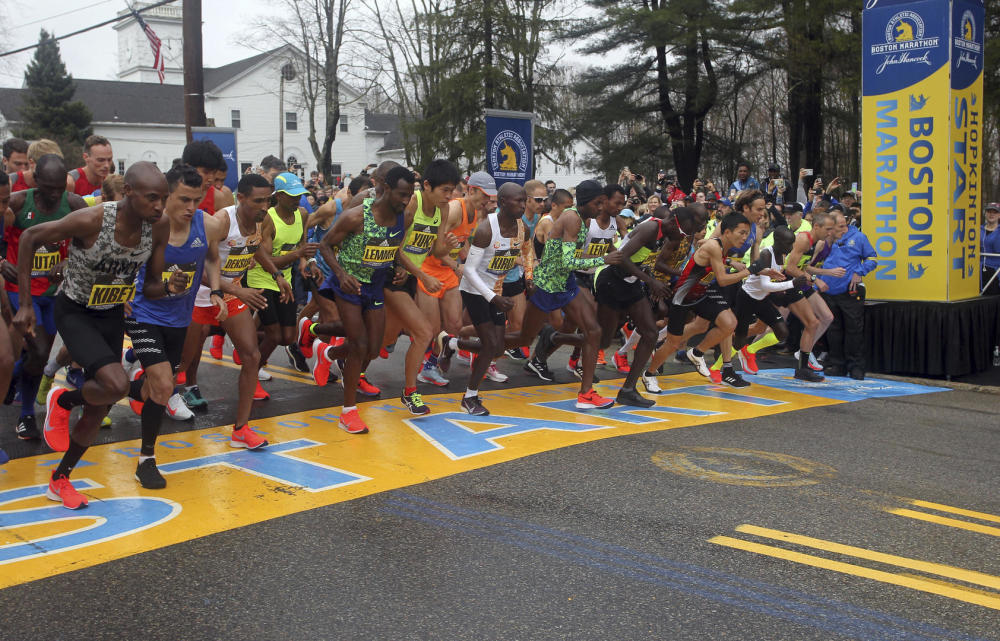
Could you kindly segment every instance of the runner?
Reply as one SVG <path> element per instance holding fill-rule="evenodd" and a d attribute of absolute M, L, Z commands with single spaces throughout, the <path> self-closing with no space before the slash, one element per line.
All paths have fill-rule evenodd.
<path fill-rule="evenodd" d="M 2 159 L 3 163 L 2 172 L 9 174 L 15 174 L 19 171 L 26 171 L 30 169 L 30 165 L 27 154 L 28 150 L 28 142 L 20 138 L 13 137 L 5 140 L 2 147 Z M 9 187 L 11 182 L 9 177 L 1 183 Z"/>
<path fill-rule="evenodd" d="M 256 327 L 247 307 L 260 311 L 269 301 L 259 289 L 242 287 L 241 280 L 254 260 L 273 276 L 281 291 L 280 302 L 291 299 L 291 287 L 275 267 L 268 252 L 261 251 L 261 230 L 273 189 L 265 178 L 255 173 L 242 176 L 238 186 L 238 205 L 230 206 L 217 212 L 218 226 L 206 224 L 206 231 L 219 230 L 208 239 L 218 244 L 221 276 L 220 287 L 227 306 L 227 317 L 220 322 L 217 318 L 219 312 L 211 297 L 219 293 L 204 285 L 199 286 L 182 356 L 181 371 L 186 371 L 185 403 L 192 409 L 207 407 L 207 401 L 202 397 L 197 381 L 199 356 L 210 327 L 220 325 L 230 338 L 241 359 L 236 416 L 230 444 L 234 447 L 260 448 L 268 444 L 248 426 L 256 387 L 260 360 Z"/>
<path fill-rule="evenodd" d="M 331 276 L 322 286 L 319 293 L 335 300 L 347 339 L 342 345 L 335 347 L 316 339 L 313 349 L 316 356 L 313 372 L 318 386 L 326 385 L 330 366 L 336 359 L 343 358 L 344 405 L 338 425 L 350 434 L 366 433 L 369 429 L 359 415 L 356 405 L 357 388 L 361 373 L 378 354 L 385 335 L 386 318 L 384 284 L 392 275 L 406 229 L 410 228 L 414 217 L 407 207 L 413 195 L 415 179 L 414 174 L 402 166 L 396 166 L 387 172 L 382 193 L 375 199 L 365 200 L 361 206 L 350 209 L 340 216 L 320 244 L 320 253 L 332 270 Z M 333 328 L 313 325 L 309 331 L 315 335 L 332 335 Z"/>
<path fill-rule="evenodd" d="M 54 314 L 55 300 L 54 294 L 55 284 L 60 279 L 68 244 L 65 240 L 41 245 L 34 254 L 31 271 L 30 292 L 35 318 L 38 324 L 29 337 L 16 329 L 12 333 L 14 352 L 22 355 L 13 375 L 21 394 L 21 415 L 14 429 L 19 439 L 36 440 L 41 437 L 36 424 L 34 404 L 57 330 Z M 25 230 L 39 224 L 62 219 L 72 211 L 82 209 L 87 205 L 80 196 L 66 192 L 66 168 L 62 158 L 53 154 L 46 154 L 38 160 L 34 172 L 37 187 L 17 192 L 9 200 L 10 208 L 4 208 L 4 238 L 7 243 L 7 256 L 0 269 L 6 281 L 5 288 L 12 308 L 15 312 L 19 309 L 20 301 L 17 272 L 19 240 Z"/>
<path fill-rule="evenodd" d="M 525 255 L 517 260 L 517 264 L 504 278 L 502 295 L 513 300 L 514 308 L 507 313 L 508 323 L 507 333 L 519 333 L 521 329 L 527 301 L 526 291 L 527 287 L 525 272 L 530 267 L 525 264 L 531 262 L 530 269 L 534 267 L 536 256 L 534 252 L 526 253 L 529 248 L 525 248 Z M 526 208 L 522 220 L 533 234 L 540 218 L 539 214 L 546 206 L 548 194 L 543 183 L 536 180 L 530 180 L 523 185 L 527 194 Z M 530 359 L 530 350 L 514 349 L 506 352 L 513 359 L 522 361 Z M 561 327 L 561 316 L 558 323 L 551 323 L 555 327 Z M 532 373 L 538 375 L 534 370 L 528 369 Z M 553 316 L 560 316 L 557 311 Z"/>
<path fill-rule="evenodd" d="M 462 300 L 475 328 L 479 339 L 455 339 L 445 331 L 438 342 L 446 355 L 458 348 L 478 353 L 471 366 L 468 384 L 461 406 L 471 415 L 481 416 L 490 414 L 479 399 L 478 388 L 494 359 L 504 353 L 506 312 L 513 309 L 513 300 L 500 294 L 504 274 L 513 268 L 523 246 L 530 246 L 531 233 L 521 219 L 526 203 L 526 191 L 514 183 L 507 182 L 499 190 L 499 213 L 490 213 L 476 228 L 469 251 L 460 287 Z"/>
<path fill-rule="evenodd" d="M 35 141 L 30 144 L 27 152 L 28 168 L 19 170 L 9 175 L 11 186 L 11 191 L 15 192 L 37 187 L 34 174 L 37 161 L 44 155 L 51 154 L 63 158 L 63 154 L 59 146 L 55 141 L 43 138 Z M 67 174 L 66 179 L 66 192 L 74 193 L 75 185 L 72 177 Z"/>
<path fill-rule="evenodd" d="M 196 140 L 187 144 L 182 153 L 182 162 L 195 168 L 202 177 L 203 181 L 204 197 L 197 208 L 209 214 L 213 214 L 223 208 L 234 205 L 234 198 L 232 193 L 227 187 L 216 188 L 215 183 L 220 173 L 224 176 L 229 171 L 220 148 L 214 142 L 207 140 Z"/>
<path fill-rule="evenodd" d="M 120 362 L 124 332 L 124 305 L 135 293 L 135 276 L 144 263 L 150 273 L 162 274 L 164 250 L 169 238 L 169 223 L 161 218 L 168 188 L 164 176 L 152 163 L 140 162 L 133 165 L 126 174 L 125 198 L 68 214 L 61 219 L 25 229 L 20 238 L 18 267 L 20 306 L 13 322 L 23 334 L 33 335 L 35 323 L 31 294 L 31 273 L 37 249 L 43 245 L 72 239 L 55 307 L 56 324 L 73 359 L 84 366 L 87 381 L 80 390 L 53 388 L 48 395 L 44 436 L 50 448 L 66 453 L 52 474 L 46 496 L 73 510 L 87 505 L 88 500 L 74 489 L 68 477 L 93 440 L 109 407 L 127 394 L 129 384 Z M 157 279 L 144 283 L 144 296 L 152 298 L 179 291 L 177 277 L 166 281 Z M 70 435 L 69 422 L 71 409 L 83 405 L 83 412 Z"/>
<path fill-rule="evenodd" d="M 416 388 L 417 378 L 422 369 L 424 355 L 434 335 L 432 325 L 415 301 L 417 281 L 421 281 L 427 293 L 437 293 L 442 287 L 441 281 L 421 270 L 424 260 L 430 255 L 444 256 L 457 244 L 453 235 L 439 234 L 443 216 L 440 207 L 446 205 L 461 176 L 453 163 L 440 159 L 431 162 L 425 170 L 422 188 L 409 203 L 407 213 L 412 218 L 401 250 L 396 257 L 398 277 L 385 285 L 387 292 L 385 296 L 386 320 L 382 347 L 394 344 L 401 330 L 410 335 L 410 345 L 406 352 L 404 364 L 404 388 L 400 398 L 404 406 L 415 416 L 430 413 L 430 408 L 426 406 Z"/>
<path fill-rule="evenodd" d="M 180 164 L 166 173 L 169 194 L 164 209 L 170 228 L 169 240 L 164 253 L 165 268 L 161 278 L 176 281 L 183 275 L 183 288 L 159 299 L 149 300 L 142 292 L 147 275 L 145 267 L 139 273 L 136 298 L 132 304 L 132 316 L 126 318 L 125 325 L 142 369 L 133 372 L 129 395 L 141 417 L 141 447 L 135 478 L 146 489 L 162 489 L 166 484 L 156 465 L 154 449 L 164 413 L 192 415 L 179 395 L 174 392 L 174 371 L 180 363 L 187 329 L 190 324 L 195 300 L 203 275 L 212 291 L 211 301 L 218 309 L 216 320 L 225 320 L 227 312 L 220 286 L 218 239 L 224 236 L 222 217 L 210 217 L 195 208 L 202 195 L 202 178 L 191 166 Z"/>
<path fill-rule="evenodd" d="M 107 138 L 99 135 L 91 135 L 86 138 L 83 149 L 84 166 L 68 172 L 75 182 L 74 193 L 81 196 L 90 196 L 101 190 L 104 181 L 113 171 L 113 154 L 111 145 Z"/>
<path fill-rule="evenodd" d="M 8 327 L 13 317 L 8 297 L 0 297 L 0 343 L 0 391 L 9 388 L 11 375 L 14 365 L 14 357 Z M 6 172 L 0 171 L 0 211 L 6 211 L 8 207 L 11 193 L 10 188 L 10 179 Z M 6 452 L 0 447 L 0 464 L 6 463 L 9 458 Z M 4 151 L 5 161 L 9 158 L 8 148 L 5 142 Z"/>

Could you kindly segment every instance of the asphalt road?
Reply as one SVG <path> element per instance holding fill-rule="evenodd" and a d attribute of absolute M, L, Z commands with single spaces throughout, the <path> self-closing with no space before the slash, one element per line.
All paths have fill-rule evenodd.
<path fill-rule="evenodd" d="M 948 392 L 868 400 L 610 438 L 543 452 L 441 478 L 256 523 L 0 590 L 0 638 L 9 639 L 852 639 L 1000 639 L 1000 395 Z M 256 409 L 262 417 L 322 408 L 340 403 L 339 388 L 318 389 L 289 379 L 267 385 L 274 398 Z M 203 387 L 213 409 L 193 422 L 195 428 L 225 424 L 233 369 L 207 364 Z M 101 433 L 104 443 L 134 439 L 139 423 L 125 407 L 114 408 L 115 426 Z M 372 367 L 372 382 L 398 387 L 397 359 Z M 13 443 L 6 429 L 1 444 L 14 456 L 43 454 L 44 446 Z M 532 380 L 518 374 L 507 385 L 487 384 L 484 389 L 530 385 Z M 167 423 L 169 431 L 190 430 L 193 424 Z M 13 408 L 4 408 L 1 419 L 9 424 Z M 501 368 L 513 374 L 519 367 L 506 362 Z"/>

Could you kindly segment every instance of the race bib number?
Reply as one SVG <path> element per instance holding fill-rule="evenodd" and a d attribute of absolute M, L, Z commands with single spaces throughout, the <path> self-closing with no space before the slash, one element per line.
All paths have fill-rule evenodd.
<path fill-rule="evenodd" d="M 240 278 L 250 267 L 257 247 L 245 246 L 244 247 L 234 248 L 228 256 L 220 271 L 222 275 L 231 278 Z"/>
<path fill-rule="evenodd" d="M 190 292 L 194 284 L 195 271 L 196 267 L 196 263 L 191 263 L 180 265 L 175 264 L 167 267 L 167 270 L 162 273 L 162 278 L 164 282 L 168 281 L 175 272 L 179 271 L 185 274 L 186 278 L 186 285 L 183 291 L 172 294 L 168 292 L 167 296 L 183 296 Z"/>
<path fill-rule="evenodd" d="M 423 254 L 428 253 L 437 237 L 437 227 L 431 226 L 414 226 L 413 233 L 404 249 L 407 253 L 416 254 Z"/>
<path fill-rule="evenodd" d="M 498 275 L 508 273 L 516 264 L 517 254 L 495 254 L 491 259 L 487 266 L 486 271 L 489 273 Z"/>
<path fill-rule="evenodd" d="M 398 247 L 399 246 L 365 245 L 361 263 L 364 266 L 375 269 L 385 268 L 394 261 Z"/>
<path fill-rule="evenodd" d="M 610 239 L 600 240 L 592 242 L 587 246 L 586 256 L 589 258 L 596 257 L 601 257 L 607 254 L 610 244 Z"/>
<path fill-rule="evenodd" d="M 59 251 L 40 251 L 34 254 L 33 259 L 31 277 L 46 277 L 52 268 L 60 262 L 61 258 Z"/>
<path fill-rule="evenodd" d="M 103 307 L 123 304 L 131 300 L 134 296 L 136 288 L 134 284 L 110 284 L 106 285 L 102 284 L 93 285 L 87 305 L 89 307 Z"/>
<path fill-rule="evenodd" d="M 277 254 L 279 256 L 287 255 L 297 248 L 297 243 L 287 243 L 282 245 Z"/>

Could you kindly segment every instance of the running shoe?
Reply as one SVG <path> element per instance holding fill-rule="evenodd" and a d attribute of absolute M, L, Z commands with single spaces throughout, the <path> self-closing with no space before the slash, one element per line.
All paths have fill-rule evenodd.
<path fill-rule="evenodd" d="M 36 403 L 39 405 L 44 405 L 48 393 L 52 387 L 54 380 L 54 376 L 43 375 L 41 378 L 38 392 L 36 396 Z"/>
<path fill-rule="evenodd" d="M 414 392 L 408 395 L 405 394 L 401 395 L 400 399 L 406 408 L 414 415 L 427 415 L 431 410 L 423 401 L 421 396 L 418 392 Z"/>
<path fill-rule="evenodd" d="M 453 358 L 453 360 L 467 366 L 471 366 L 473 358 L 472 353 L 466 350 L 459 350 Z"/>
<path fill-rule="evenodd" d="M 744 388 L 752 385 L 744 379 L 736 372 L 731 368 L 729 368 L 721 374 L 721 383 L 736 388 Z"/>
<path fill-rule="evenodd" d="M 546 362 L 549 355 L 554 349 L 553 335 L 556 333 L 554 328 L 550 325 L 546 325 L 539 331 L 538 339 L 535 345 L 535 359 L 541 362 Z"/>
<path fill-rule="evenodd" d="M 262 387 L 258 380 L 253 396 L 253 400 L 256 401 L 269 400 L 270 396 L 268 392 Z"/>
<path fill-rule="evenodd" d="M 655 401 L 643 397 L 636 389 L 626 390 L 623 387 L 616 396 L 616 402 L 621 405 L 625 405 L 643 408 L 647 408 L 655 405 Z"/>
<path fill-rule="evenodd" d="M 605 355 L 604 350 L 598 348 L 596 363 L 597 366 L 607 366 L 607 363 Z"/>
<path fill-rule="evenodd" d="M 505 355 L 509 358 L 516 361 L 522 361 L 526 360 L 524 354 L 520 348 L 510 348 L 505 351 Z"/>
<path fill-rule="evenodd" d="M 230 447 L 237 448 L 245 448 L 249 450 L 254 450 L 268 446 L 268 441 L 256 433 L 247 424 L 239 429 L 234 429 L 231 434 Z"/>
<path fill-rule="evenodd" d="M 35 415 L 22 415 L 19 420 L 15 428 L 15 432 L 18 438 L 22 440 L 37 440 L 42 437 L 37 427 Z"/>
<path fill-rule="evenodd" d="M 707 378 L 711 377 L 708 366 L 705 361 L 704 356 L 697 356 L 694 354 L 694 350 L 688 350 L 686 353 L 688 361 L 694 366 L 698 373 Z"/>
<path fill-rule="evenodd" d="M 370 430 L 367 425 L 361 419 L 357 409 L 342 413 L 338 425 L 340 428 L 350 434 L 361 434 L 366 433 Z"/>
<path fill-rule="evenodd" d="M 299 348 L 300 347 L 296 344 L 284 346 L 284 350 L 292 367 L 296 370 L 303 373 L 309 373 L 310 369 L 306 358 Z"/>
<path fill-rule="evenodd" d="M 193 410 L 201 408 L 207 408 L 207 400 L 202 397 L 199 387 L 196 385 L 185 390 L 182 397 L 186 405 Z"/>
<path fill-rule="evenodd" d="M 211 356 L 217 360 L 221 360 L 223 357 L 224 335 L 213 335 L 209 352 Z"/>
<path fill-rule="evenodd" d="M 520 360 L 526 360 L 530 358 L 530 351 L 529 347 L 523 345 L 520 349 L 522 355 L 522 359 Z"/>
<path fill-rule="evenodd" d="M 576 408 L 581 409 L 605 409 L 614 405 L 614 400 L 602 397 L 597 394 L 595 390 L 591 389 L 584 393 L 579 393 L 576 403 Z"/>
<path fill-rule="evenodd" d="M 238 365 L 242 365 L 242 362 L 237 351 L 234 346 L 232 353 L 232 358 L 234 363 Z"/>
<path fill-rule="evenodd" d="M 475 416 L 485 416 L 489 415 L 489 411 L 483 406 L 479 399 L 478 395 L 470 397 L 464 397 L 461 402 L 461 407 L 469 414 Z"/>
<path fill-rule="evenodd" d="M 87 498 L 75 490 L 67 477 L 63 475 L 56 478 L 53 471 L 53 475 L 50 479 L 46 493 L 46 497 L 57 502 L 61 502 L 64 507 L 75 510 L 87 506 L 88 502 Z"/>
<path fill-rule="evenodd" d="M 328 345 L 318 338 L 313 341 L 312 352 L 317 356 L 312 371 L 314 380 L 318 386 L 325 386 L 329 379 L 332 362 L 328 357 L 327 352 Z"/>
<path fill-rule="evenodd" d="M 808 382 L 818 383 L 824 381 L 825 377 L 821 374 L 808 367 L 804 368 L 799 367 L 795 369 L 794 378 Z"/>
<path fill-rule="evenodd" d="M 644 388 L 647 393 L 656 394 L 661 394 L 662 390 L 658 384 L 657 378 L 655 374 L 650 374 L 647 372 L 642 375 L 640 379 Z"/>
<path fill-rule="evenodd" d="M 494 382 L 500 383 L 504 383 L 508 381 L 509 377 L 498 370 L 496 366 L 495 362 L 492 362 L 486 372 L 486 378 Z"/>
<path fill-rule="evenodd" d="M 186 379 L 186 372 L 178 372 L 175 377 L 175 384 L 180 386 L 186 385 L 187 380 Z"/>
<path fill-rule="evenodd" d="M 687 355 L 688 349 L 678 349 L 674 357 L 676 362 L 681 363 L 687 363 Z"/>
<path fill-rule="evenodd" d="M 300 353 L 307 358 L 311 358 L 313 354 L 312 347 L 314 337 L 309 330 L 313 322 L 311 318 L 304 317 L 298 321 L 298 338 L 297 343 Z"/>
<path fill-rule="evenodd" d="M 181 395 L 175 392 L 169 399 L 165 409 L 167 416 L 176 421 L 183 421 L 188 420 L 194 417 L 194 413 L 189 409 Z"/>
<path fill-rule="evenodd" d="M 148 458 L 138 464 L 135 475 L 135 479 L 140 483 L 143 488 L 150 489 L 162 489 L 166 487 L 166 481 L 158 469 L 154 458 Z"/>
<path fill-rule="evenodd" d="M 759 369 L 756 358 L 756 354 L 747 351 L 747 347 L 742 347 L 738 353 L 738 357 L 744 372 L 755 375 L 758 373 Z"/>
<path fill-rule="evenodd" d="M 367 380 L 366 375 L 362 373 L 359 380 L 357 393 L 364 395 L 364 396 L 375 397 L 379 396 L 381 392 L 380 388 L 372 384 Z"/>
<path fill-rule="evenodd" d="M 630 370 L 628 359 L 626 355 L 618 353 L 616 350 L 613 354 L 613 360 L 616 368 L 619 373 L 628 374 Z"/>
<path fill-rule="evenodd" d="M 579 363 L 579 358 L 571 358 L 567 361 L 566 370 L 572 373 L 577 376 L 577 378 L 582 380 L 582 374 L 577 373 L 578 368 L 582 373 L 582 368 L 580 368 Z"/>
<path fill-rule="evenodd" d="M 80 368 L 75 368 L 67 366 L 65 370 L 65 377 L 67 384 L 77 389 L 82 389 L 85 382 L 84 371 Z"/>
<path fill-rule="evenodd" d="M 554 381 L 554 376 L 546 364 L 538 360 L 537 357 L 533 357 L 524 365 L 524 369 L 528 372 L 535 375 L 543 381 L 548 382 Z"/>
<path fill-rule="evenodd" d="M 136 400 L 129 397 L 129 403 L 130 407 L 137 416 L 141 415 L 144 404 L 142 401 Z M 137 380 L 142 377 L 144 373 L 144 369 L 140 368 L 132 372 L 129 377 L 129 381 L 132 382 Z"/>
<path fill-rule="evenodd" d="M 63 408 L 58 404 L 58 400 L 68 389 L 61 387 L 52 387 L 46 399 L 46 415 L 43 425 L 43 436 L 48 446 L 55 451 L 64 452 L 68 449 L 69 441 L 69 425 L 70 411 Z"/>
<path fill-rule="evenodd" d="M 442 376 L 437 367 L 427 363 L 418 375 L 416 379 L 420 382 L 431 384 L 440 387 L 445 387 L 451 382 Z"/>
<path fill-rule="evenodd" d="M 121 365 L 127 376 L 136 368 L 141 366 L 132 347 L 122 349 Z M 130 355 L 134 360 L 129 360 Z"/>
<path fill-rule="evenodd" d="M 452 338 L 446 331 L 442 331 L 435 337 L 435 342 L 439 356 L 438 359 L 438 367 L 442 373 L 447 373 L 449 369 L 451 360 L 456 350 L 450 347 L 450 339 Z"/>
<path fill-rule="evenodd" d="M 710 378 L 713 383 L 718 384 L 722 384 L 722 375 L 721 370 L 714 369 L 710 369 Z"/>
<path fill-rule="evenodd" d="M 854 368 L 849 371 L 848 376 L 852 379 L 861 381 L 865 380 L 865 370 L 858 368 Z"/>
<path fill-rule="evenodd" d="M 258 381 L 269 381 L 273 379 L 273 377 L 264 367 L 260 367 L 258 371 Z"/>
<path fill-rule="evenodd" d="M 813 353 L 810 353 L 808 361 L 808 368 L 814 371 L 822 372 L 824 368 Z M 800 359 L 801 350 L 794 352 L 794 357 L 797 363 Z"/>

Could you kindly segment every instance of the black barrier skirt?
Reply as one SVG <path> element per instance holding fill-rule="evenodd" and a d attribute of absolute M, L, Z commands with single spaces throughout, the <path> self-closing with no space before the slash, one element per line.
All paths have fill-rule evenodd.
<path fill-rule="evenodd" d="M 962 376 L 983 371 L 991 367 L 994 347 L 1000 343 L 1000 296 L 992 296 L 951 303 L 929 302 L 882 302 L 870 301 L 866 306 L 867 367 L 869 371 L 891 374 L 940 377 L 947 376 Z"/>

